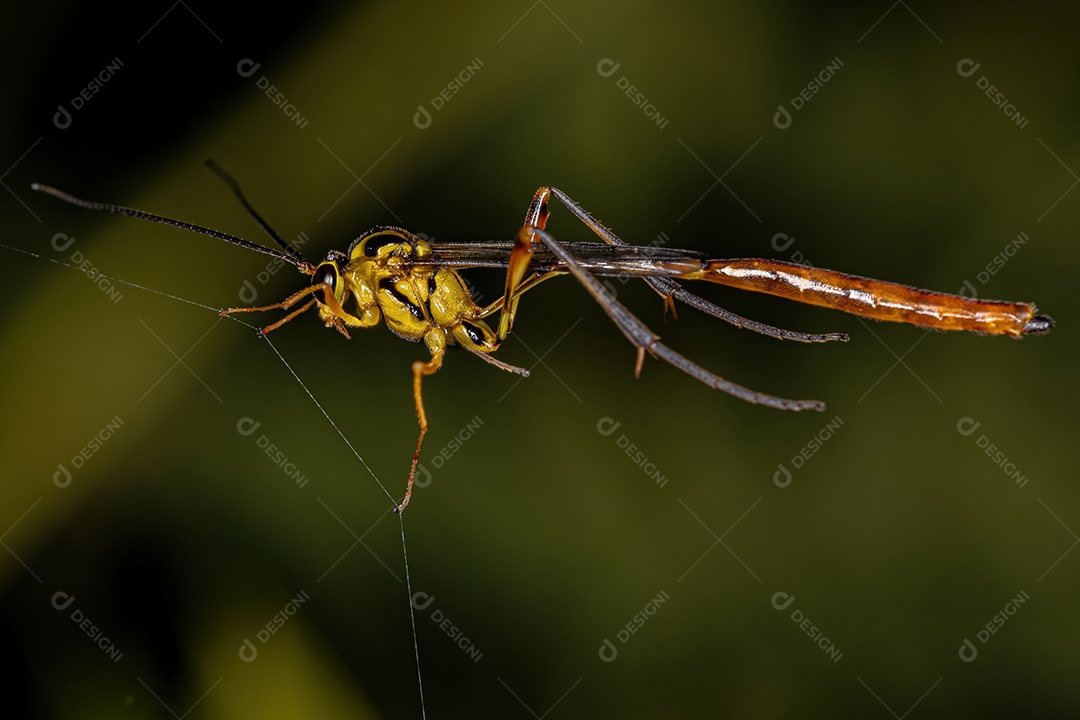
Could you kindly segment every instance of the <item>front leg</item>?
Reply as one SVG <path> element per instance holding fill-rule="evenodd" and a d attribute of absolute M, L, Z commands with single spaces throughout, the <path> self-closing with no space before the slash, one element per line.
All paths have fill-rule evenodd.
<path fill-rule="evenodd" d="M 255 307 L 238 307 L 222 309 L 219 313 L 221 317 L 232 314 L 246 312 L 261 312 L 279 309 L 288 310 L 300 300 L 321 290 L 327 295 L 328 283 L 310 285 L 291 295 L 283 301 L 271 305 Z M 310 309 L 316 304 L 316 298 L 312 298 L 299 308 L 291 312 L 280 320 L 259 330 L 259 334 L 264 335 L 277 329 L 297 316 Z"/>

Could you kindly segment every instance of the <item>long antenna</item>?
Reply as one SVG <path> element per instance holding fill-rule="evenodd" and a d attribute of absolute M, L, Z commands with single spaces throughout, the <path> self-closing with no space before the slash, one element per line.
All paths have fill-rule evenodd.
<path fill-rule="evenodd" d="M 240 193 L 237 185 L 228 175 L 213 165 L 211 169 L 218 173 L 230 186 L 239 197 L 244 205 L 270 234 L 289 251 L 288 253 L 254 243 L 232 235 L 191 223 L 127 207 L 106 203 L 84 200 L 47 185 L 36 183 L 31 184 L 31 189 L 54 197 L 75 206 L 86 209 L 124 215 L 178 227 L 222 240 L 281 260 L 294 266 L 302 273 L 309 275 L 314 273 L 315 266 L 304 258 L 296 251 L 284 243 L 254 211 Z"/>
<path fill-rule="evenodd" d="M 283 249 L 298 262 L 307 262 L 300 253 L 283 239 L 276 232 L 253 207 L 245 197 L 238 183 L 222 168 L 213 159 L 207 159 L 205 163 L 208 168 L 224 181 L 246 210 Z"/>

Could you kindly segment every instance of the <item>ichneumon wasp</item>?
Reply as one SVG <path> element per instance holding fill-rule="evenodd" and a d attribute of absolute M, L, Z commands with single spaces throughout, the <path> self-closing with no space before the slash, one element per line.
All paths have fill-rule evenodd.
<path fill-rule="evenodd" d="M 672 365 L 706 385 L 746 401 L 784 410 L 824 410 L 821 401 L 785 399 L 754 391 L 717 376 L 659 342 L 659 337 L 617 300 L 596 276 L 638 277 L 647 282 L 674 314 L 675 299 L 736 326 L 776 338 L 804 342 L 847 341 L 843 333 L 811 334 L 786 330 L 743 318 L 683 289 L 675 280 L 701 280 L 832 308 L 867 318 L 907 323 L 931 328 L 1016 337 L 1049 332 L 1054 322 L 1030 304 L 965 298 L 783 261 L 764 259 L 709 259 L 701 253 L 664 247 L 628 245 L 559 189 L 545 185 L 536 192 L 514 242 L 431 243 L 402 228 L 380 225 L 356 238 L 345 252 L 332 250 L 317 264 L 306 259 L 277 234 L 246 199 L 237 183 L 212 160 L 206 164 L 225 182 L 244 207 L 282 249 L 278 250 L 201 226 L 121 206 L 83 200 L 48 186 L 35 184 L 31 188 L 83 208 L 131 216 L 199 232 L 287 262 L 312 279 L 310 284 L 279 303 L 258 307 L 226 308 L 220 314 L 285 310 L 286 316 L 258 331 L 264 335 L 314 307 L 323 323 L 349 337 L 348 328 L 368 328 L 383 322 L 394 334 L 412 341 L 423 340 L 432 358 L 412 363 L 414 403 L 420 429 L 402 501 L 394 507 L 399 514 L 409 504 L 423 440 L 429 428 L 421 391 L 423 377 L 440 370 L 447 347 L 455 344 L 503 370 L 527 376 L 529 371 L 491 357 L 510 332 L 521 295 L 548 279 L 568 273 L 577 278 L 637 350 L 635 374 L 639 376 L 646 352 Z M 603 241 L 560 243 L 546 231 L 550 199 L 555 198 Z M 505 294 L 484 308 L 476 304 L 458 270 L 472 268 L 506 269 Z M 498 331 L 493 331 L 485 320 L 498 312 Z"/>

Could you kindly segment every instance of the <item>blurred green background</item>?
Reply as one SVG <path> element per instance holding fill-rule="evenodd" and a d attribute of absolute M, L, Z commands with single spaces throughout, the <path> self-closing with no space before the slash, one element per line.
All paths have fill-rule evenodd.
<path fill-rule="evenodd" d="M 531 717 L 1076 716 L 1078 499 L 1075 269 L 1080 149 L 1076 17 L 1044 3 L 935 7 L 884 3 L 842 12 L 794 3 L 311 3 L 281 11 L 195 2 L 116 8 L 81 2 L 5 7 L 1 48 L 8 73 L 1 133 L 3 174 L 2 459 L 0 634 L 8 661 L 0 704 L 6 717 L 420 717 Z M 264 241 L 257 226 L 202 164 L 209 157 L 228 169 L 275 228 L 316 258 L 374 224 L 399 224 L 442 240 L 511 239 L 537 186 L 555 183 L 631 243 L 695 247 L 717 257 L 774 256 L 951 292 L 970 286 L 981 296 L 1035 302 L 1059 322 L 1050 336 L 1016 340 L 922 332 L 714 287 L 701 293 L 745 316 L 799 330 L 850 332 L 851 343 L 807 346 L 744 333 L 683 307 L 674 323 L 647 287 L 616 282 L 620 298 L 677 350 L 729 379 L 768 393 L 827 401 L 825 414 L 787 414 L 744 404 L 651 361 L 635 381 L 632 349 L 577 283 L 564 278 L 529 293 L 499 359 L 534 369 L 524 382 L 457 351 L 424 387 L 430 421 L 422 480 L 402 523 L 388 509 L 401 492 L 416 434 L 408 365 L 426 353 L 379 328 L 344 339 L 305 316 L 270 336 L 289 367 L 249 328 L 208 309 L 238 304 L 245 280 L 273 303 L 304 285 L 288 267 L 261 283 L 268 258 L 181 230 L 82 211 L 29 191 L 34 181 Z M 548 228 L 562 240 L 593 239 L 557 207 Z M 471 277 L 485 302 L 497 296 L 501 276 L 480 271 Z M 403 529 L 411 576 L 422 701 L 403 556 Z M 89 280 L 72 263 L 157 291 Z M 76 110 L 72 101 L 111 65 L 116 71 Z M 303 126 L 258 87 L 261 78 L 279 90 Z M 1020 121 L 985 92 L 994 85 Z M 53 119 L 62 103 L 72 118 L 63 129 Z M 236 71 L 246 58 L 260 65 L 250 77 Z"/>

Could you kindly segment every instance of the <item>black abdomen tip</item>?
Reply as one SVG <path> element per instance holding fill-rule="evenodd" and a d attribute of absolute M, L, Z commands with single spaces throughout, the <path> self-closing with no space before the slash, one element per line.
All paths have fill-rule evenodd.
<path fill-rule="evenodd" d="M 1023 335 L 1040 334 L 1044 334 L 1049 332 L 1056 322 L 1050 317 L 1045 315 L 1039 315 L 1032 318 L 1025 326 L 1023 330 Z"/>

